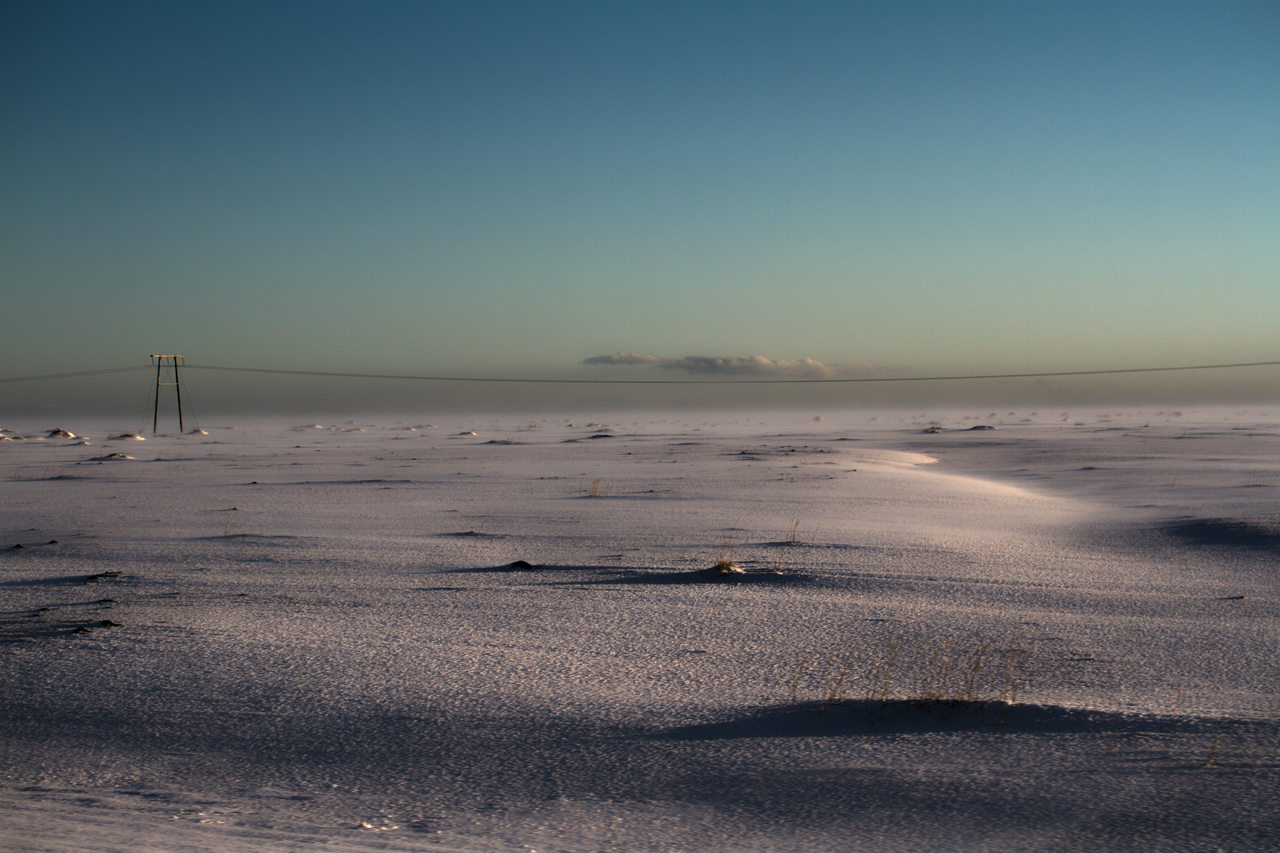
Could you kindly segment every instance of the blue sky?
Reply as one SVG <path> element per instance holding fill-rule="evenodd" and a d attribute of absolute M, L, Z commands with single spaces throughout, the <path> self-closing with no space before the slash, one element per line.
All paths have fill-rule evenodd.
<path fill-rule="evenodd" d="M 772 375 L 792 375 L 807 357 L 844 376 L 1016 372 L 1276 360 L 1280 311 L 1280 7 L 1273 3 L 531 3 L 109 3 L 7 2 L 0 10 L 0 263 L 7 330 L 0 343 L 6 376 L 144 363 L 151 352 L 184 352 L 193 363 L 369 372 L 629 378 L 685 376 L 682 358 L 764 358 Z M 1237 375 L 1180 374 L 1164 391 L 1193 397 L 1228 385 L 1245 397 L 1274 397 L 1280 381 L 1273 367 Z M 585 359 L 621 352 L 669 359 L 676 367 L 583 364 Z M 28 402 L 47 391 L 6 385 L 0 393 Z"/>

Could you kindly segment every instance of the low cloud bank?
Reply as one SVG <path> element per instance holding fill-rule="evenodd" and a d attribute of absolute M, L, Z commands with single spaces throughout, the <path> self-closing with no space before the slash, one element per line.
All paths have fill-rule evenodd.
<path fill-rule="evenodd" d="M 828 365 L 810 358 L 796 360 L 786 359 L 772 359 L 758 355 L 747 358 L 733 357 L 689 356 L 677 359 L 662 358 L 658 356 L 619 352 L 612 355 L 604 355 L 584 359 L 584 365 L 650 365 L 665 369 L 681 370 L 687 373 L 701 375 L 770 378 L 833 379 L 854 379 L 867 378 L 882 368 L 869 363 Z"/>
<path fill-rule="evenodd" d="M 642 364 L 659 365 L 671 361 L 655 355 L 643 355 L 621 352 L 611 355 L 604 355 L 585 359 L 583 364 L 596 365 L 638 365 Z"/>

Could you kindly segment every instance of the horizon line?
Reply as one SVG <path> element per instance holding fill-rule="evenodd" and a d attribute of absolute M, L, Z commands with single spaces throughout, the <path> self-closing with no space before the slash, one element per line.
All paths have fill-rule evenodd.
<path fill-rule="evenodd" d="M 835 384 L 978 380 L 1126 374 L 1278 366 L 1280 361 L 1180 366 L 996 374 L 948 375 L 913 377 L 824 378 L 673 380 L 595 379 L 570 379 L 436 376 L 318 371 L 184 364 L 178 367 L 188 369 L 269 374 L 371 379 L 453 382 L 554 384 L 639 385 L 755 385 L 778 384 Z M 155 364 L 19 377 L 0 378 L 0 383 L 39 381 L 140 371 L 155 369 Z"/>

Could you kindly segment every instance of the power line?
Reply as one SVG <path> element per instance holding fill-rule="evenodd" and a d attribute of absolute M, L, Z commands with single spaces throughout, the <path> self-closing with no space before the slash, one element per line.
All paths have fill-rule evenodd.
<path fill-rule="evenodd" d="M 147 365 L 74 372 L 9 378 L 0 378 L 0 383 L 5 383 L 48 380 L 130 372 L 142 371 L 151 369 L 151 365 Z"/>
<path fill-rule="evenodd" d="M 1280 361 L 1208 365 L 1033 373 L 935 376 L 916 377 L 820 378 L 721 380 L 650 380 L 582 379 L 496 378 L 351 373 L 228 367 L 205 365 L 186 365 L 187 369 L 197 369 L 272 374 L 375 379 L 463 382 L 562 384 L 692 385 L 725 385 L 851 383 L 940 381 L 1031 378 L 1223 369 L 1280 365 Z"/>
<path fill-rule="evenodd" d="M 750 385 L 773 384 L 837 384 L 1011 379 L 1127 374 L 1279 366 L 1280 361 L 1203 365 L 1025 373 L 955 375 L 908 377 L 818 378 L 700 380 L 678 379 L 669 380 L 601 379 L 565 379 L 415 375 L 313 371 L 186 364 L 185 369 L 266 374 L 345 378 L 453 382 L 551 384 L 636 385 Z M 50 380 L 151 370 L 150 365 L 20 377 L 0 378 L 0 383 Z"/>

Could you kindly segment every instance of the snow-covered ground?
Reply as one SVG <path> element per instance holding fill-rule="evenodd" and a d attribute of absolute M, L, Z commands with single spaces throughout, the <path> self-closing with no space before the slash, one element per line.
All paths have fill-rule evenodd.
<path fill-rule="evenodd" d="M 1280 847 L 1280 412 L 1236 411 L 870 413 L 611 415 L 609 420 L 508 416 L 309 425 L 204 418 L 205 434 L 107 439 L 137 430 L 121 423 L 10 423 L 0 444 L 0 847 L 7 851 L 727 851 L 1260 851 Z"/>

